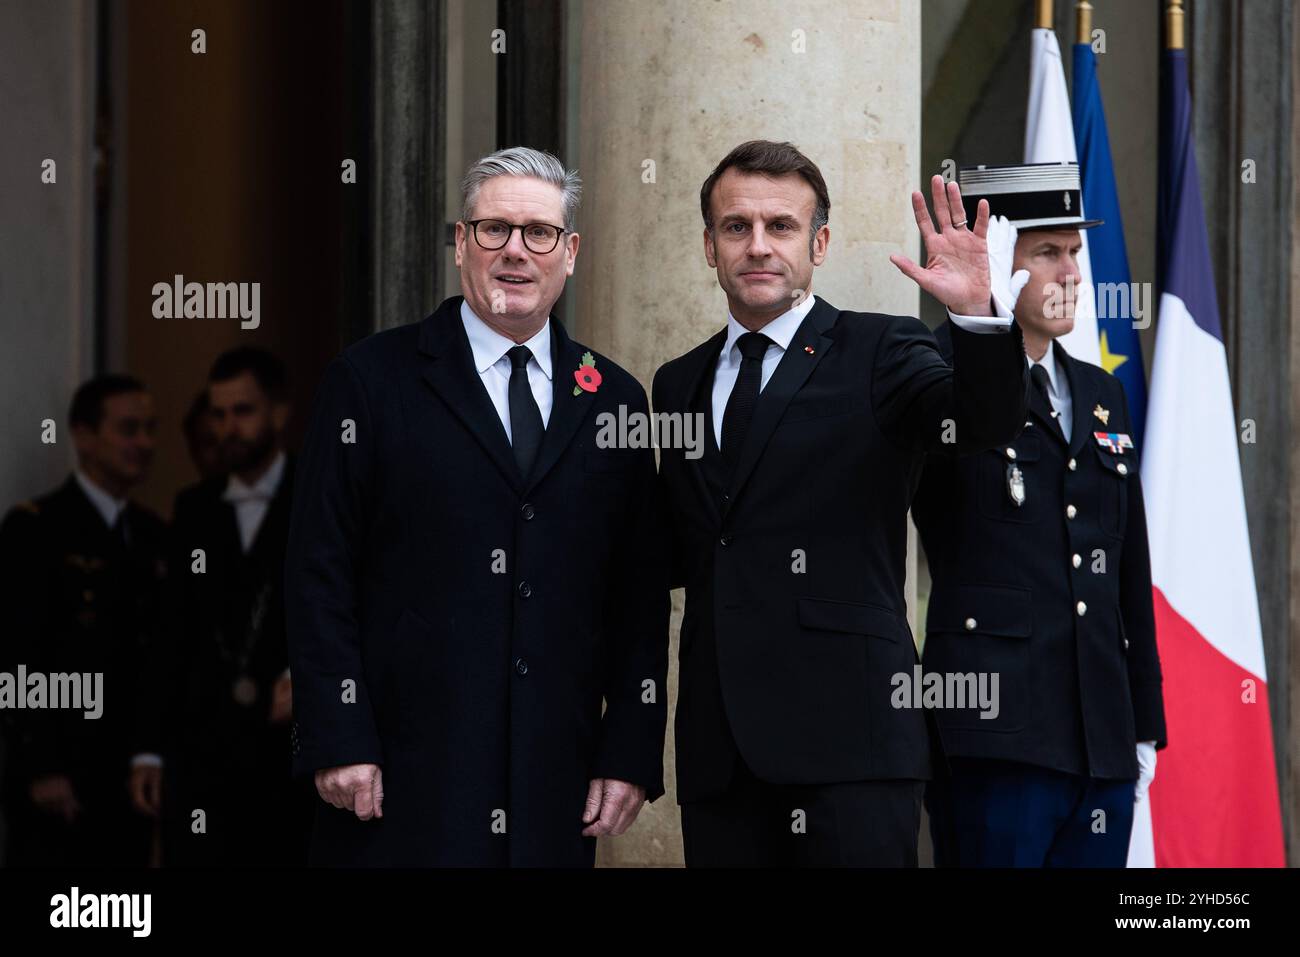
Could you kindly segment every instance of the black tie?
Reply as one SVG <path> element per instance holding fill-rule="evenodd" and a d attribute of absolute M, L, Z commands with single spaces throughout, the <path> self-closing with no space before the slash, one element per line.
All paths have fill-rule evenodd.
<path fill-rule="evenodd" d="M 740 336 L 737 343 L 743 357 L 735 384 L 726 404 L 722 428 L 722 456 L 728 471 L 734 470 L 744 437 L 752 417 L 759 393 L 762 376 L 762 360 L 772 340 L 760 333 L 750 332 Z"/>
<path fill-rule="evenodd" d="M 117 546 L 124 552 L 129 548 L 130 541 L 127 527 L 127 523 L 125 509 L 119 512 L 115 522 L 111 528 L 110 531 Z"/>
<path fill-rule="evenodd" d="M 525 346 L 520 345 L 510 349 L 507 354 L 511 360 L 512 368 L 508 389 L 508 399 L 513 453 L 521 474 L 525 479 L 529 475 L 544 433 L 542 418 L 528 379 L 527 364 L 533 353 Z"/>
<path fill-rule="evenodd" d="M 1060 422 L 1059 417 L 1051 400 L 1049 390 L 1049 377 L 1045 367 L 1036 363 L 1031 366 L 1030 373 L 1032 383 L 1049 410 L 1053 413 L 1052 417 L 1058 431 L 1064 438 L 1064 429 Z"/>

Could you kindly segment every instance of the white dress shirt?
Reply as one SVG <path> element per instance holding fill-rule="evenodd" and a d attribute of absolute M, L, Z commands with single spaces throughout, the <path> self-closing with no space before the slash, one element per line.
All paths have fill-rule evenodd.
<path fill-rule="evenodd" d="M 228 477 L 227 486 L 222 497 L 234 505 L 243 551 L 246 555 L 250 550 L 283 476 L 287 456 L 281 450 L 264 474 L 250 486 L 233 474 Z"/>
<path fill-rule="evenodd" d="M 713 429 L 718 448 L 721 449 L 722 428 L 726 405 L 737 379 L 742 357 L 737 343 L 740 336 L 748 332 L 729 312 L 727 324 L 727 336 L 716 364 L 712 397 Z M 815 303 L 816 296 L 808 295 L 803 301 L 772 320 L 758 331 L 772 339 L 763 358 L 760 391 L 766 386 L 795 334 Z M 1011 318 L 959 316 L 948 312 L 949 318 L 966 331 L 984 334 L 1008 332 L 1011 325 Z"/>
<path fill-rule="evenodd" d="M 101 516 L 109 529 L 113 528 L 118 518 L 127 505 L 127 500 L 116 498 L 92 481 L 80 468 L 75 468 L 74 473 L 75 479 L 83 492 Z"/>
<path fill-rule="evenodd" d="M 475 368 L 486 389 L 505 431 L 508 440 L 512 440 L 508 389 L 512 366 L 508 351 L 519 344 L 492 329 L 477 316 L 466 302 L 462 302 L 461 317 L 469 340 Z M 549 320 L 534 336 L 522 344 L 528 347 L 532 355 L 526 367 L 529 384 L 540 411 L 544 429 L 548 423 L 553 401 L 552 380 L 551 334 Z"/>
<path fill-rule="evenodd" d="M 1027 361 L 1031 369 L 1036 364 L 1041 365 L 1047 372 L 1049 383 L 1048 395 L 1051 406 L 1057 414 L 1057 419 L 1068 443 L 1071 439 L 1072 427 L 1072 399 L 1067 377 L 1055 361 L 1053 346 L 1050 344 L 1042 359 L 1036 363 L 1027 356 Z"/>

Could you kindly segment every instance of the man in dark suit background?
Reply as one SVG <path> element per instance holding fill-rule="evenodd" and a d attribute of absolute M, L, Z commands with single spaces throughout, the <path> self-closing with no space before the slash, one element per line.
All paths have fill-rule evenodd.
<path fill-rule="evenodd" d="M 1075 165 L 1035 164 L 961 170 L 967 208 L 982 195 L 1019 230 L 1010 267 L 1025 271 L 1028 281 L 1014 308 L 1023 332 L 1032 385 L 1024 431 L 1013 440 L 976 456 L 930 455 L 913 509 L 933 579 L 923 656 L 926 673 L 998 675 L 997 713 L 969 707 L 937 711 L 952 775 L 938 775 L 927 793 L 937 864 L 965 866 L 1111 866 L 1125 865 L 1134 806 L 1154 774 L 1156 748 L 1166 743 L 1160 668 L 1156 647 L 1146 526 L 1137 452 L 1122 384 L 1103 369 L 1070 356 L 1057 339 L 1074 327 L 1081 230 L 1101 223 L 1079 216 L 1079 173 Z M 949 336 L 939 334 L 945 355 L 952 352 Z"/>
<path fill-rule="evenodd" d="M 789 143 L 744 143 L 720 162 L 701 189 L 705 256 L 726 293 L 730 310 L 726 328 L 657 372 L 653 389 L 655 411 L 705 416 L 705 455 L 696 461 L 669 447 L 661 455 L 661 486 L 671 512 L 673 585 L 686 587 L 676 728 L 678 788 L 687 865 L 915 865 L 922 781 L 931 773 L 931 742 L 923 712 L 891 708 L 892 675 L 911 672 L 918 658 L 905 615 L 903 594 L 907 512 L 924 453 L 946 444 L 971 452 L 1013 438 L 1023 420 L 1026 378 L 1021 337 L 1004 306 L 994 318 L 986 250 L 987 208 L 967 225 L 956 186 L 933 179 L 936 231 L 919 192 L 912 203 L 929 258 L 924 270 L 900 255 L 891 261 L 956 314 L 954 368 L 944 363 L 928 330 L 916 319 L 842 311 L 811 295 L 813 272 L 827 254 L 829 197 L 817 166 Z"/>
<path fill-rule="evenodd" d="M 163 862 L 186 865 L 292 865 L 306 863 L 311 806 L 309 793 L 290 777 L 291 692 L 283 608 L 283 578 L 294 465 L 283 444 L 290 412 L 285 367 L 276 356 L 255 347 L 238 347 L 219 356 L 210 370 L 204 411 L 216 448 L 218 473 L 178 493 L 174 510 L 167 612 L 157 643 L 155 692 L 158 697 L 155 752 L 133 758 L 132 793 L 137 809 L 163 817 Z"/>
<path fill-rule="evenodd" d="M 286 573 L 286 601 L 296 716 L 295 768 L 314 777 L 320 796 L 312 852 L 317 863 L 381 865 L 593 865 L 596 836 L 621 834 L 644 803 L 661 795 L 668 598 L 654 505 L 654 450 L 597 445 L 597 415 L 648 411 L 644 389 L 615 363 L 571 340 L 550 312 L 577 260 L 579 179 L 547 153 L 512 147 L 479 160 L 463 178 L 464 211 L 455 233 L 462 292 L 421 322 L 378 333 L 348 349 L 331 364 L 320 387 L 297 479 Z"/>
<path fill-rule="evenodd" d="M 103 674 L 99 717 L 78 709 L 6 710 L 1 716 L 11 719 L 5 792 L 9 837 L 7 864 L 18 866 L 138 866 L 146 863 L 150 847 L 148 819 L 131 808 L 127 793 L 128 762 L 142 742 L 135 703 L 145 686 L 147 641 L 165 569 L 165 524 L 153 512 L 129 500 L 130 492 L 146 479 L 153 457 L 157 421 L 152 398 L 143 384 L 130 376 L 105 374 L 84 383 L 75 393 L 67 420 L 78 458 L 75 470 L 58 490 L 13 508 L 0 527 L 0 581 L 9 615 L 0 670 L 10 673 L 23 664 L 28 674 Z"/>

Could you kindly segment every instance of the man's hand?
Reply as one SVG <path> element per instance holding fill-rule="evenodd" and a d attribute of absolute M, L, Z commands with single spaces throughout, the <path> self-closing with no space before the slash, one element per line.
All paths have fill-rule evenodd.
<path fill-rule="evenodd" d="M 646 791 L 643 787 L 615 779 L 597 778 L 590 782 L 589 792 L 582 820 L 590 826 L 583 829 L 582 836 L 617 836 L 625 833 L 635 820 L 645 800 Z"/>
<path fill-rule="evenodd" d="M 128 786 L 132 804 L 137 811 L 147 816 L 156 818 L 159 813 L 161 801 L 161 787 L 162 769 L 156 765 L 143 764 L 131 767 Z"/>
<path fill-rule="evenodd" d="M 34 805 L 43 812 L 59 815 L 69 824 L 73 823 L 80 814 L 81 807 L 76 797 L 70 778 L 58 774 L 39 777 L 33 780 L 30 789 L 30 797 Z"/>
<path fill-rule="evenodd" d="M 316 788 L 322 799 L 337 808 L 353 811 L 360 820 L 369 820 L 373 817 L 382 817 L 383 785 L 381 768 L 374 764 L 354 764 L 318 770 L 315 775 Z"/>
<path fill-rule="evenodd" d="M 272 690 L 272 697 L 268 721 L 272 724 L 279 724 L 289 721 L 292 715 L 292 688 L 290 676 L 286 673 L 279 678 L 275 683 Z"/>
<path fill-rule="evenodd" d="M 905 256 L 894 254 L 889 258 L 901 271 L 955 314 L 973 316 L 992 316 L 990 273 L 986 239 L 989 217 L 988 202 L 980 199 L 976 220 L 973 224 L 966 224 L 959 186 L 955 182 L 945 185 L 942 176 L 935 175 L 931 181 L 935 217 L 940 229 L 935 231 L 922 192 L 912 192 L 913 211 L 926 249 L 927 261 L 924 270 Z"/>

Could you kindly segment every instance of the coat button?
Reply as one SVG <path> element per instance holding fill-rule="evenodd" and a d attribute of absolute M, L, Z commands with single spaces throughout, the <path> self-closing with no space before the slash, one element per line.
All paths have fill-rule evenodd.
<path fill-rule="evenodd" d="M 1071 504 L 1067 506 L 1066 513 L 1068 519 L 1074 519 L 1077 514 L 1077 510 L 1075 506 Z"/>
<path fill-rule="evenodd" d="M 531 503 L 527 503 L 522 506 L 521 511 L 522 518 L 526 521 L 533 519 L 535 515 L 535 508 Z"/>
<path fill-rule="evenodd" d="M 1128 650 L 1129 646 L 1130 646 L 1128 638 L 1124 638 L 1124 646 L 1125 650 Z"/>
<path fill-rule="evenodd" d="M 730 545 L 732 541 L 732 537 L 728 535 L 722 535 L 719 540 L 721 546 L 726 547 Z"/>
<path fill-rule="evenodd" d="M 527 660 L 521 657 L 516 660 L 515 667 L 516 672 L 521 676 L 527 675 L 528 669 L 528 665 Z"/>
<path fill-rule="evenodd" d="M 1005 449 L 1005 453 L 1008 459 L 1014 461 L 1017 456 L 1016 449 L 1009 447 Z"/>
<path fill-rule="evenodd" d="M 1127 475 L 1128 471 L 1128 468 L 1126 464 L 1121 462 L 1116 464 L 1117 472 L 1121 475 Z"/>
<path fill-rule="evenodd" d="M 967 618 L 964 623 L 965 628 L 969 631 L 973 631 L 977 627 L 977 623 L 976 619 L 972 618 Z"/>
<path fill-rule="evenodd" d="M 1078 568 L 1081 566 L 1082 560 L 1080 555 L 1076 553 L 1072 555 L 1071 561 L 1074 568 Z"/>
<path fill-rule="evenodd" d="M 518 587 L 518 592 L 521 597 L 526 599 L 530 597 L 532 593 L 531 585 L 525 581 L 521 581 Z"/>
<path fill-rule="evenodd" d="M 1067 464 L 1068 469 L 1074 472 L 1077 468 L 1077 462 L 1074 458 L 1070 458 Z"/>
<path fill-rule="evenodd" d="M 1087 606 L 1085 602 L 1079 601 L 1076 606 L 1077 614 L 1081 617 L 1085 615 L 1087 610 Z"/>

